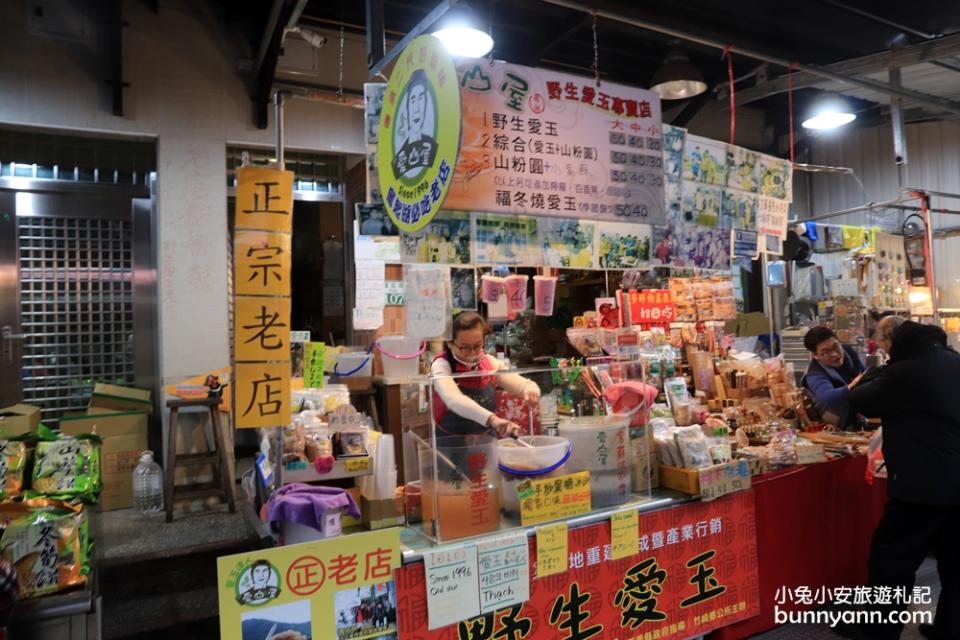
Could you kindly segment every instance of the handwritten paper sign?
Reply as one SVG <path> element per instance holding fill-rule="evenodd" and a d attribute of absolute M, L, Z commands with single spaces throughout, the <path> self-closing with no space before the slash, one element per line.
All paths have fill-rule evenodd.
<path fill-rule="evenodd" d="M 383 261 L 373 260 L 356 260 L 356 292 L 355 307 L 360 308 L 383 308 L 386 303 L 385 278 L 385 265 Z"/>
<path fill-rule="evenodd" d="M 522 603 L 529 599 L 529 578 L 528 545 L 525 531 L 519 531 L 508 535 L 478 542 L 479 589 L 481 613 L 486 613 Z"/>
<path fill-rule="evenodd" d="M 787 232 L 789 201 L 765 196 L 760 196 L 759 200 L 757 220 L 758 225 L 758 233 L 762 235 L 775 235 L 781 240 L 785 239 Z"/>
<path fill-rule="evenodd" d="M 710 501 L 734 492 L 748 489 L 752 486 L 750 470 L 747 460 L 742 459 L 727 463 L 715 465 L 698 470 L 701 496 L 702 502 Z"/>
<path fill-rule="evenodd" d="M 536 531 L 537 546 L 536 550 L 537 562 L 537 577 L 540 578 L 559 573 L 567 572 L 568 568 L 568 526 L 564 521 L 554 524 L 538 527 Z"/>
<path fill-rule="evenodd" d="M 478 554 L 477 547 L 472 545 L 461 545 L 440 548 L 424 553 L 424 560 L 427 595 L 428 629 L 433 630 L 479 615 L 480 611 L 478 580 Z"/>
<path fill-rule="evenodd" d="M 452 317 L 450 287 L 450 269 L 444 265 L 412 265 L 404 265 L 404 275 L 406 303 L 406 336 L 411 337 L 428 339 L 447 336 L 449 323 Z"/>
<path fill-rule="evenodd" d="M 322 388 L 324 385 L 324 376 L 326 347 L 325 343 L 319 342 L 307 342 L 305 346 L 304 357 L 304 388 Z"/>
<path fill-rule="evenodd" d="M 375 237 L 365 236 L 355 236 L 355 259 L 360 260 L 381 260 L 390 264 L 400 264 L 401 260 L 400 238 L 397 236 Z"/>
<path fill-rule="evenodd" d="M 629 305 L 629 317 L 632 324 L 640 325 L 668 324 L 675 321 L 675 310 L 671 291 L 666 289 L 649 289 L 641 291 L 630 290 L 627 295 L 627 299 L 623 301 L 625 305 Z M 619 297 L 623 298 L 622 292 L 618 292 Z"/>
<path fill-rule="evenodd" d="M 814 443 L 799 445 L 795 447 L 798 459 L 798 464 L 814 464 L 826 462 L 826 458 L 823 445 Z"/>
<path fill-rule="evenodd" d="M 527 526 L 582 514 L 590 511 L 591 505 L 590 480 L 589 470 L 577 473 L 537 480 L 528 480 L 518 483 L 517 490 L 521 508 L 521 525 Z"/>
<path fill-rule="evenodd" d="M 356 330 L 376 330 L 383 326 L 384 320 L 384 313 L 383 308 L 353 308 L 353 328 Z"/>
<path fill-rule="evenodd" d="M 638 512 L 635 508 L 626 511 L 622 511 L 611 514 L 610 522 L 611 526 L 612 559 L 617 560 L 638 554 Z"/>

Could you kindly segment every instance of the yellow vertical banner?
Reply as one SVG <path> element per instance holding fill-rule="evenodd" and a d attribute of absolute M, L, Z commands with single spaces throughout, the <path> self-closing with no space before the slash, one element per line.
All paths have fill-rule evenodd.
<path fill-rule="evenodd" d="M 291 387 L 290 362 L 277 363 L 236 363 L 235 368 L 235 387 L 234 391 L 236 420 L 237 426 L 241 428 L 263 428 L 289 425 L 291 413 Z"/>
<path fill-rule="evenodd" d="M 290 358 L 290 298 L 237 297 L 235 301 L 235 321 L 234 344 L 235 361 L 240 362 L 257 362 L 278 361 Z"/>
<path fill-rule="evenodd" d="M 292 200 L 293 173 L 269 168 L 249 167 L 241 167 L 237 173 L 238 182 L 236 192 L 235 229 L 245 229 L 292 232 Z"/>
<path fill-rule="evenodd" d="M 237 172 L 234 247 L 234 287 L 235 291 L 233 341 L 234 383 L 234 423 L 237 428 L 264 428 L 284 426 L 290 423 L 291 405 L 290 291 L 293 173 L 270 168 L 242 167 Z"/>
<path fill-rule="evenodd" d="M 238 230 L 235 235 L 235 294 L 240 295 L 265 295 L 290 296 L 291 236 L 285 233 L 245 230 Z"/>

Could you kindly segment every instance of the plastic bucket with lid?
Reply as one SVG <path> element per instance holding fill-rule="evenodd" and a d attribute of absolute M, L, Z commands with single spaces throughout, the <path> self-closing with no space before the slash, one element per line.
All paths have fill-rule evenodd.
<path fill-rule="evenodd" d="M 356 351 L 354 352 L 342 352 L 337 354 L 334 370 L 335 375 L 342 378 L 347 378 L 352 377 L 357 378 L 372 377 L 372 355 L 364 351 Z"/>
<path fill-rule="evenodd" d="M 523 436 L 518 439 L 533 445 L 534 448 L 526 447 L 507 438 L 498 441 L 499 466 L 501 473 L 502 508 L 507 515 L 518 515 L 520 510 L 519 498 L 516 489 L 517 485 L 522 481 L 532 477 L 540 479 L 561 475 L 569 471 L 565 464 L 571 456 L 573 449 L 572 443 L 564 437 L 538 435 L 536 436 Z"/>
<path fill-rule="evenodd" d="M 611 415 L 579 417 L 561 421 L 558 430 L 561 437 L 569 439 L 573 446 L 573 452 L 567 464 L 572 470 L 589 470 L 591 479 L 591 500 L 593 508 L 616 505 L 627 501 L 631 491 L 630 463 L 629 416 Z"/>
<path fill-rule="evenodd" d="M 426 348 L 426 342 L 419 339 L 402 336 L 383 336 L 377 340 L 376 345 L 382 356 L 383 372 L 385 377 L 411 377 L 419 374 L 420 356 Z"/>

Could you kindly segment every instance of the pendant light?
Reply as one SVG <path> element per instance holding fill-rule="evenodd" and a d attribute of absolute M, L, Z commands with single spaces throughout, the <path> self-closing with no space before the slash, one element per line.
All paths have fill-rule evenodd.
<path fill-rule="evenodd" d="M 815 130 L 832 130 L 848 124 L 857 118 L 847 101 L 838 96 L 831 96 L 816 102 L 810 111 L 807 118 L 801 123 L 804 128 Z"/>
<path fill-rule="evenodd" d="M 708 89 L 702 74 L 696 66 L 692 64 L 684 51 L 674 44 L 667 55 L 663 64 L 654 75 L 651 82 L 651 87 L 663 100 L 676 100 L 689 98 L 701 94 Z"/>
<path fill-rule="evenodd" d="M 439 39 L 450 54 L 457 57 L 483 57 L 492 50 L 494 42 L 490 34 L 482 28 L 482 24 L 473 11 L 465 3 L 461 3 L 449 11 L 437 22 L 436 27 L 432 34 Z"/>

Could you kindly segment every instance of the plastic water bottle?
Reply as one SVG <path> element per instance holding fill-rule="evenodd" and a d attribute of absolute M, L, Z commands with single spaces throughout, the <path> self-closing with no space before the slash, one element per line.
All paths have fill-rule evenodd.
<path fill-rule="evenodd" d="M 141 513 L 157 512 L 163 509 L 163 473 L 159 464 L 154 461 L 152 451 L 144 451 L 141 456 L 140 461 L 133 473 L 133 487 L 134 507 Z"/>

